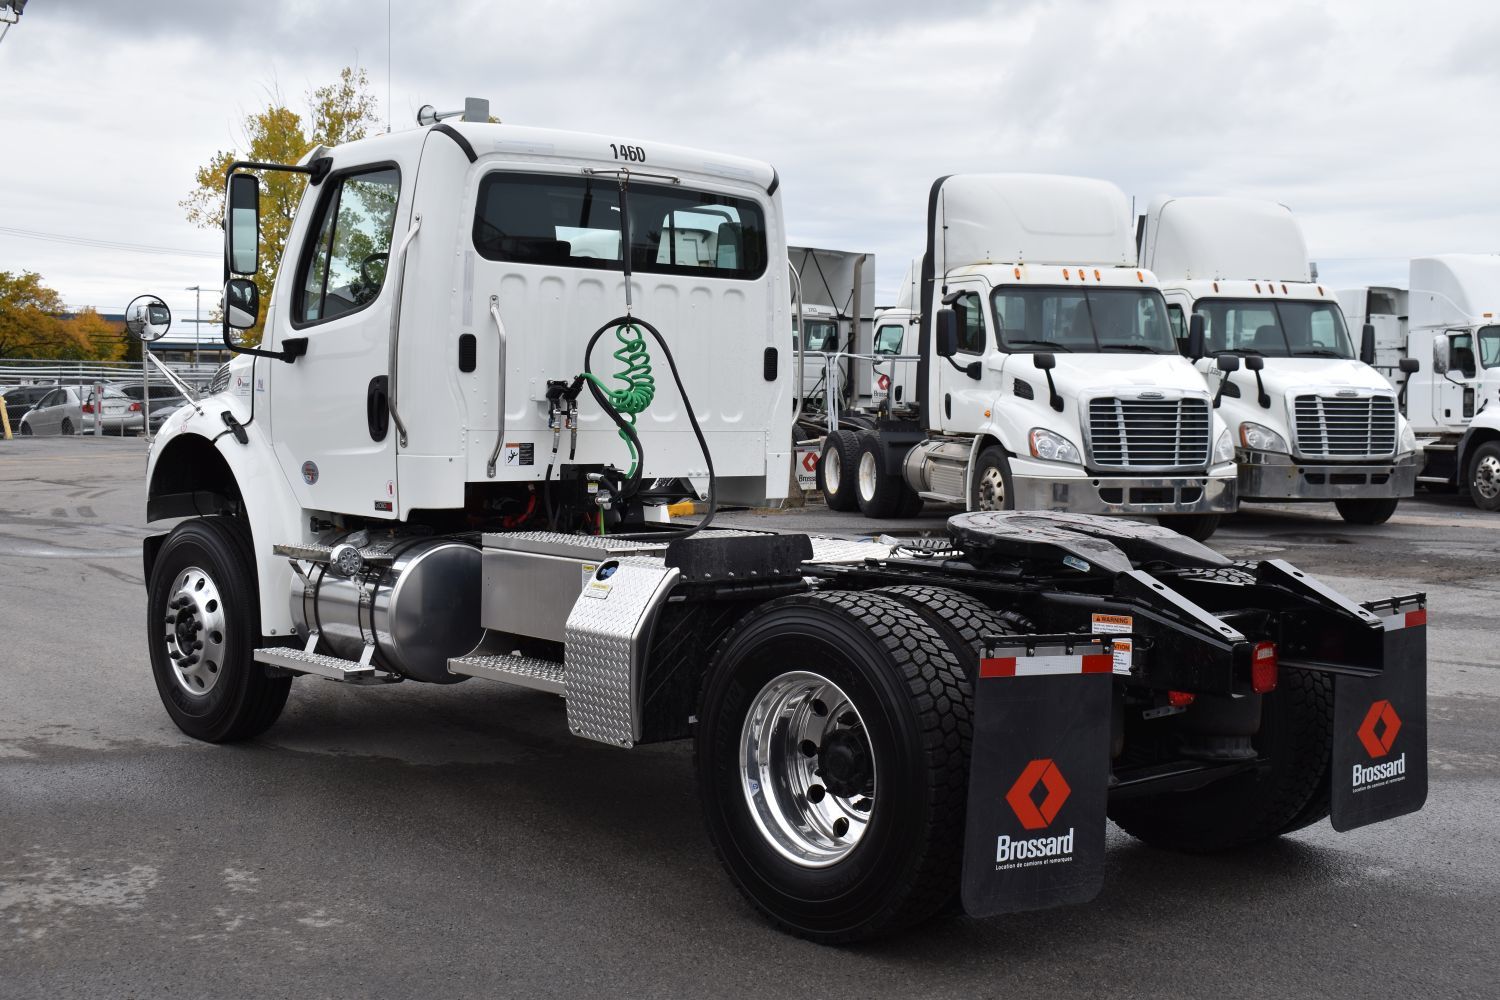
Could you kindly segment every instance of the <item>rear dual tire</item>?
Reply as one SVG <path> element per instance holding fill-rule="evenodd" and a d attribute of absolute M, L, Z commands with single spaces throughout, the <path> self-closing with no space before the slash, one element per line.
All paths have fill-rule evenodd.
<path fill-rule="evenodd" d="M 857 464 L 854 479 L 858 507 L 867 518 L 907 518 L 916 516 L 921 512 L 924 501 L 906 481 L 898 464 L 893 469 L 888 448 L 875 432 L 865 432 L 859 435 Z"/>
<path fill-rule="evenodd" d="M 852 431 L 840 429 L 832 432 L 826 437 L 817 472 L 817 484 L 824 496 L 826 505 L 833 511 L 850 512 L 858 509 L 859 504 L 853 477 L 858 464 L 859 442 L 857 435 Z"/>
<path fill-rule="evenodd" d="M 844 943 L 895 930 L 944 911 L 957 896 L 961 866 L 970 743 L 971 689 L 960 660 L 941 635 L 908 605 L 880 592 L 799 594 L 763 605 L 750 613 L 720 645 L 706 675 L 698 712 L 696 767 L 708 833 L 716 853 L 737 887 L 757 909 L 787 931 L 823 943 Z M 839 698 L 848 708 L 827 704 Z"/>

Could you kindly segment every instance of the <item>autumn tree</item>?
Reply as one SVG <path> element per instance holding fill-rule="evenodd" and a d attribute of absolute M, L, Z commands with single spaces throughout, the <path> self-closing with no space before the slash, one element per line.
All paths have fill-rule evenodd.
<path fill-rule="evenodd" d="M 69 335 L 61 316 L 65 309 L 60 295 L 53 289 L 45 285 L 39 273 L 25 271 L 15 273 L 0 271 L 0 357 L 68 357 L 78 350 L 77 342 Z"/>
<path fill-rule="evenodd" d="M 190 222 L 203 228 L 223 230 L 226 171 L 237 160 L 294 164 L 318 144 L 331 146 L 363 138 L 377 121 L 377 105 L 363 68 L 345 67 L 335 83 L 313 89 L 306 95 L 304 112 L 294 111 L 274 92 L 267 107 L 246 117 L 240 149 L 218 151 L 195 175 L 195 185 L 182 205 Z M 259 343 L 270 294 L 305 183 L 304 175 L 280 171 L 257 171 L 261 190 L 261 268 L 255 278 L 260 295 L 260 313 L 255 327 L 245 332 L 245 343 Z"/>
<path fill-rule="evenodd" d="M 86 307 L 63 322 L 71 339 L 87 351 L 86 357 L 94 360 L 117 361 L 124 357 L 126 345 L 121 335 L 122 325 L 106 321 L 93 307 Z"/>

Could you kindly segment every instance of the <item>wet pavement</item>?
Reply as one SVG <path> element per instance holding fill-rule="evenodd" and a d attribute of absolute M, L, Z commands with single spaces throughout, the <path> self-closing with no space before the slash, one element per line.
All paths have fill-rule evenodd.
<path fill-rule="evenodd" d="M 569 737 L 559 698 L 474 680 L 463 685 L 356 688 L 301 678 L 279 723 L 254 743 L 215 748 L 182 737 L 161 709 L 147 666 L 139 541 L 143 537 L 145 445 L 132 439 L 0 441 L 0 996 L 534 996 L 981 997 L 1212 996 L 1216 997 L 1495 996 L 1500 988 L 1493 948 L 1500 931 L 1500 672 L 1495 651 L 1500 520 L 1444 495 L 1410 501 L 1382 528 L 1349 527 L 1327 507 L 1259 507 L 1230 518 L 1211 544 L 1237 558 L 1280 556 L 1360 599 L 1424 589 L 1429 593 L 1431 790 L 1424 812 L 1341 836 L 1323 823 L 1275 843 L 1223 857 L 1191 857 L 1150 850 L 1111 827 L 1106 888 L 1094 904 L 990 920 L 948 919 L 857 948 L 822 948 L 776 933 L 749 909 L 718 868 L 700 825 L 688 742 L 621 751 Z M 812 507 L 809 511 L 725 515 L 722 522 L 860 535 L 884 526 Z M 941 513 L 899 526 L 941 527 Z"/>

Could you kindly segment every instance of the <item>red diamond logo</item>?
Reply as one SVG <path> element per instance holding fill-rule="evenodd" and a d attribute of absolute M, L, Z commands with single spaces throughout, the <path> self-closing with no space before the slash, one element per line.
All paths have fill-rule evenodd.
<path fill-rule="evenodd" d="M 1071 791 L 1069 786 L 1051 759 L 1036 759 L 1029 763 L 1004 797 L 1025 829 L 1034 830 L 1045 828 L 1052 823 Z M 1033 797 L 1038 784 L 1042 786 L 1046 793 L 1039 805 Z"/>
<path fill-rule="evenodd" d="M 877 380 L 877 387 L 882 390 L 888 389 L 890 384 L 890 380 L 888 376 L 882 373 Z"/>
<path fill-rule="evenodd" d="M 808 451 L 804 456 L 801 463 L 805 470 L 809 472 L 816 471 L 818 460 L 817 452 Z"/>
<path fill-rule="evenodd" d="M 1401 721 L 1389 701 L 1382 699 L 1372 704 L 1357 732 L 1358 737 L 1371 758 L 1379 758 L 1389 753 L 1401 726 Z"/>

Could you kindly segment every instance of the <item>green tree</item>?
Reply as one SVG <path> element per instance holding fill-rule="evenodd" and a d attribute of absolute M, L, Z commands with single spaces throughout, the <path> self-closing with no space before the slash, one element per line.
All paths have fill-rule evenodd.
<path fill-rule="evenodd" d="M 366 73 L 361 67 L 342 68 L 337 82 L 316 88 L 305 95 L 305 113 L 294 112 L 276 92 L 265 108 L 246 117 L 241 149 L 219 151 L 195 174 L 195 185 L 181 204 L 189 221 L 199 227 L 223 231 L 225 178 L 230 164 L 238 160 L 294 164 L 318 144 L 332 146 L 363 138 L 378 119 L 376 99 L 370 91 Z M 261 189 L 261 268 L 255 279 L 260 293 L 260 313 L 256 326 L 245 332 L 245 343 L 259 343 L 270 295 L 305 183 L 304 176 L 280 171 L 257 171 Z"/>
<path fill-rule="evenodd" d="M 107 321 L 92 307 L 85 307 L 80 311 L 64 322 L 70 337 L 86 350 L 88 359 L 111 361 L 122 360 L 126 345 L 120 336 L 121 327 Z"/>
<path fill-rule="evenodd" d="M 39 273 L 25 271 L 14 273 L 0 270 L 0 357 L 72 357 L 79 348 L 76 339 L 71 336 L 60 316 L 65 310 L 61 297 L 55 290 L 45 285 Z"/>

